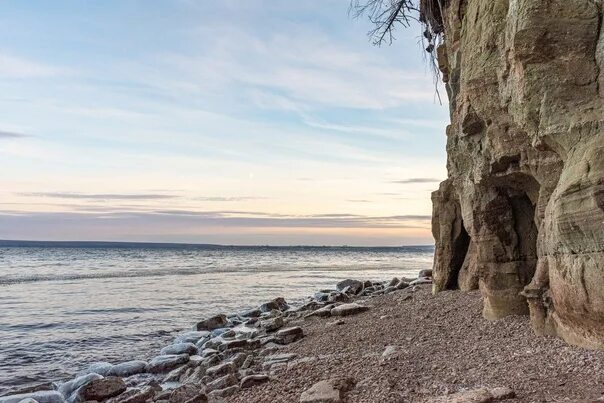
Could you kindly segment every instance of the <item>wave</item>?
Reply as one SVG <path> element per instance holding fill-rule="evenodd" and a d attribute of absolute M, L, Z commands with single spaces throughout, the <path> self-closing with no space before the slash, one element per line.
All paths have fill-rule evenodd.
<path fill-rule="evenodd" d="M 313 271 L 323 271 L 336 272 L 350 271 L 354 272 L 359 271 L 370 271 L 399 270 L 402 272 L 408 271 L 410 272 L 424 268 L 426 262 L 418 261 L 410 264 L 403 268 L 399 266 L 389 266 L 384 264 L 374 265 L 342 266 L 301 266 L 297 267 L 293 266 L 288 267 L 278 266 L 240 267 L 212 268 L 208 269 L 198 268 L 184 268 L 180 269 L 166 268 L 123 271 L 109 271 L 102 273 L 71 273 L 47 275 L 41 274 L 9 276 L 0 276 L 0 286 L 6 286 L 15 284 L 60 281 L 69 281 L 126 278 L 140 278 L 174 276 L 186 276 L 219 273 L 240 273 L 253 272 L 257 273 L 280 272 Z"/>

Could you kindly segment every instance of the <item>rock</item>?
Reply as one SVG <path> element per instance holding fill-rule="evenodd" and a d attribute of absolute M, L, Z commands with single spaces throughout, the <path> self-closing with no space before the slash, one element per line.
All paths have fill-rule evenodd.
<path fill-rule="evenodd" d="M 110 363 L 106 362 L 97 362 L 92 364 L 87 368 L 87 369 L 82 375 L 86 374 L 95 373 L 100 375 L 105 376 L 109 375 L 111 370 L 114 366 Z"/>
<path fill-rule="evenodd" d="M 187 376 L 186 377 L 187 372 L 192 368 L 187 365 L 183 365 L 181 366 L 176 368 L 172 370 L 164 377 L 163 382 L 180 382 L 181 378 L 186 378 Z"/>
<path fill-rule="evenodd" d="M 385 349 L 381 356 L 381 360 L 382 362 L 386 362 L 398 356 L 399 352 L 399 346 L 390 345 L 385 348 Z"/>
<path fill-rule="evenodd" d="M 515 391 L 508 387 L 498 387 L 496 388 L 490 389 L 490 392 L 493 397 L 493 399 L 497 401 L 509 399 L 512 399 L 516 397 Z"/>
<path fill-rule="evenodd" d="M 18 402 L 19 403 L 39 403 L 38 401 L 32 398 L 27 398 L 25 399 L 24 399 Z"/>
<path fill-rule="evenodd" d="M 207 331 L 211 331 L 215 329 L 226 327 L 228 324 L 228 319 L 224 314 L 220 314 L 204 320 L 197 323 L 196 328 L 197 331 L 201 331 L 205 330 Z"/>
<path fill-rule="evenodd" d="M 236 368 L 234 364 L 230 362 L 226 362 L 209 368 L 206 371 L 206 375 L 212 378 L 214 378 L 222 376 L 230 373 L 234 373 L 236 372 Z"/>
<path fill-rule="evenodd" d="M 219 350 L 222 351 L 226 351 L 235 349 L 240 348 L 245 348 L 249 347 L 249 343 L 248 340 L 232 340 L 224 343 L 219 346 Z"/>
<path fill-rule="evenodd" d="M 447 130 L 447 157 L 448 177 L 433 194 L 433 231 L 436 241 L 434 268 L 434 291 L 458 288 L 477 288 L 479 276 L 484 316 L 492 321 L 508 315 L 529 314 L 535 333 L 554 335 L 588 348 L 604 349 L 604 232 L 601 227 L 604 220 L 604 137 L 603 112 L 604 106 L 602 65 L 601 2 L 578 0 L 560 1 L 553 9 L 551 0 L 522 1 L 515 7 L 496 7 L 493 2 L 482 0 L 470 7 L 474 10 L 495 6 L 473 19 L 464 19 L 466 8 L 448 7 L 443 18 L 444 43 L 437 48 L 438 62 L 449 93 L 451 122 Z M 544 31 L 548 33 L 547 47 L 542 44 Z"/>
<path fill-rule="evenodd" d="M 370 309 L 369 307 L 360 305 L 355 303 L 348 304 L 344 304 L 331 309 L 331 315 L 336 316 L 346 316 L 358 314 L 366 311 Z"/>
<path fill-rule="evenodd" d="M 189 360 L 189 354 L 181 354 L 179 355 L 161 355 L 154 358 L 148 363 L 146 367 L 146 371 L 152 373 L 166 373 L 179 366 L 188 362 Z"/>
<path fill-rule="evenodd" d="M 409 287 L 409 283 L 404 280 L 401 280 L 396 286 L 397 289 L 399 290 L 404 289 L 408 287 Z"/>
<path fill-rule="evenodd" d="M 177 343 L 179 344 L 174 344 L 163 348 L 160 352 L 161 355 L 176 355 L 183 354 L 194 355 L 198 353 L 198 349 L 195 344 L 191 343 Z"/>
<path fill-rule="evenodd" d="M 396 277 L 395 277 L 388 283 L 388 287 L 393 287 L 397 285 L 400 281 L 400 279 Z"/>
<path fill-rule="evenodd" d="M 276 334 L 277 342 L 281 344 L 289 344 L 301 339 L 304 337 L 304 333 L 302 327 L 291 327 L 279 330 Z"/>
<path fill-rule="evenodd" d="M 266 382 L 270 379 L 268 375 L 264 374 L 253 374 L 255 375 L 251 375 L 243 377 L 240 382 L 240 388 L 243 389 L 247 388 Z"/>
<path fill-rule="evenodd" d="M 91 373 L 86 375 L 80 376 L 59 386 L 58 390 L 66 399 L 71 397 L 72 394 L 82 387 L 95 380 L 104 378 L 100 375 L 95 373 Z M 33 399 L 38 400 L 37 397 Z"/>
<path fill-rule="evenodd" d="M 161 390 L 160 386 L 149 385 L 144 387 L 141 389 L 136 388 L 127 390 L 127 391 L 117 396 L 106 401 L 105 403 L 144 403 L 148 401 L 152 400 L 156 393 Z"/>
<path fill-rule="evenodd" d="M 263 304 L 259 307 L 262 312 L 269 312 L 273 310 L 284 311 L 290 308 L 289 307 L 289 306 L 283 297 L 278 297 L 273 300 Z"/>
<path fill-rule="evenodd" d="M 118 395 L 126 390 L 126 385 L 122 378 L 110 376 L 100 379 L 93 380 L 81 388 L 77 394 L 85 401 L 94 401 L 92 400 L 101 401 Z"/>
<path fill-rule="evenodd" d="M 174 339 L 174 344 L 185 343 L 196 343 L 200 340 L 209 336 L 211 332 L 203 330 L 205 331 L 191 331 L 180 334 Z"/>
<path fill-rule="evenodd" d="M 418 275 L 418 278 L 432 278 L 433 272 L 431 269 L 423 269 L 422 271 L 421 269 Z"/>
<path fill-rule="evenodd" d="M 65 398 L 61 393 L 57 391 L 35 391 L 35 392 L 12 395 L 4 396 L 0 397 L 0 403 L 18 403 L 23 400 L 31 399 L 39 403 L 65 403 Z"/>
<path fill-rule="evenodd" d="M 459 392 L 452 395 L 437 397 L 427 401 L 430 403 L 490 403 L 494 401 L 493 397 L 489 390 L 484 388 L 477 389 Z"/>
<path fill-rule="evenodd" d="M 419 278 L 409 283 L 409 286 L 414 286 L 426 284 L 432 284 L 432 282 L 433 282 L 431 278 Z"/>
<path fill-rule="evenodd" d="M 221 389 L 215 390 L 209 393 L 209 397 L 214 400 L 218 398 L 224 398 L 230 396 L 234 394 L 239 390 L 239 386 L 238 385 L 234 385 L 229 387 Z"/>
<path fill-rule="evenodd" d="M 233 363 L 234 366 L 238 368 L 242 366 L 247 359 L 248 358 L 248 354 L 241 352 L 240 352 L 227 359 L 227 362 Z"/>
<path fill-rule="evenodd" d="M 132 361 L 124 362 L 113 366 L 107 375 L 113 376 L 124 377 L 128 377 L 137 374 L 145 372 L 147 366 L 147 362 L 138 360 L 134 360 Z"/>
<path fill-rule="evenodd" d="M 281 316 L 264 321 L 261 322 L 261 327 L 266 328 L 264 329 L 268 332 L 272 332 L 277 330 L 283 327 L 285 323 L 283 317 L 279 317 Z"/>
<path fill-rule="evenodd" d="M 316 317 L 326 317 L 331 316 L 331 310 L 336 306 L 333 304 L 329 304 L 308 314 L 304 316 L 305 318 Z"/>
<path fill-rule="evenodd" d="M 262 310 L 258 308 L 254 308 L 243 312 L 239 315 L 245 318 L 257 318 L 261 316 L 262 312 Z"/>
<path fill-rule="evenodd" d="M 302 393 L 300 397 L 300 403 L 341 403 L 345 393 L 354 387 L 354 381 L 349 378 L 341 378 L 339 379 L 325 380 L 314 384 L 313 386 Z"/>
<path fill-rule="evenodd" d="M 348 293 L 354 295 L 358 294 L 362 291 L 364 287 L 362 282 L 357 280 L 347 279 L 337 283 L 336 288 L 339 291 L 341 291 L 348 287 Z"/>
<path fill-rule="evenodd" d="M 192 399 L 200 399 L 201 402 L 207 402 L 207 397 L 203 389 L 198 385 L 189 384 L 185 384 L 178 387 L 171 391 L 168 399 L 170 403 L 184 403 Z"/>
<path fill-rule="evenodd" d="M 210 391 L 223 389 L 234 385 L 238 385 L 237 377 L 233 374 L 228 374 L 211 382 L 206 385 L 208 390 Z"/>
<path fill-rule="evenodd" d="M 277 363 L 285 363 L 294 359 L 298 356 L 297 354 L 293 353 L 285 353 L 283 354 L 279 354 L 267 355 L 265 358 L 265 363 L 268 368 L 273 365 Z"/>
<path fill-rule="evenodd" d="M 335 292 L 330 294 L 327 301 L 330 302 L 348 302 L 352 299 L 345 293 L 341 292 Z"/>

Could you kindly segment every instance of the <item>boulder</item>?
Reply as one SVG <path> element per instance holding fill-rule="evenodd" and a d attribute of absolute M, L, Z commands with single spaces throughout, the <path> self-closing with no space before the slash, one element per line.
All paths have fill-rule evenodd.
<path fill-rule="evenodd" d="M 363 282 L 357 280 L 347 279 L 348 280 L 339 281 L 341 282 L 337 283 L 336 288 L 338 291 L 342 291 L 348 287 L 347 293 L 355 295 L 360 293 L 363 289 L 364 287 Z"/>
<path fill-rule="evenodd" d="M 263 304 L 259 307 L 262 312 L 269 312 L 273 310 L 284 311 L 290 308 L 289 307 L 289 306 L 283 297 L 278 297 L 273 300 Z"/>
<path fill-rule="evenodd" d="M 196 330 L 201 331 L 205 330 L 207 331 L 211 331 L 215 329 L 226 327 L 228 324 L 228 319 L 224 314 L 220 314 L 201 321 L 196 324 Z"/>
<path fill-rule="evenodd" d="M 190 384 L 186 384 L 178 387 L 173 390 L 170 394 L 168 399 L 169 403 L 184 403 L 192 399 L 196 398 L 203 402 L 207 401 L 207 397 L 203 389 L 198 385 Z M 199 397 L 201 395 L 204 397 Z"/>
<path fill-rule="evenodd" d="M 166 373 L 177 367 L 186 363 L 189 361 L 189 354 L 180 354 L 178 355 L 161 355 L 154 358 L 148 363 L 146 367 L 146 371 L 152 373 Z"/>
<path fill-rule="evenodd" d="M 252 374 L 254 375 L 249 375 L 242 378 L 240 382 L 240 388 L 243 389 L 247 388 L 266 382 L 270 379 L 268 375 L 264 374 Z"/>
<path fill-rule="evenodd" d="M 302 339 L 304 336 L 303 328 L 299 327 L 291 327 L 282 329 L 277 332 L 276 335 L 277 342 L 281 344 L 289 344 L 298 340 Z"/>
<path fill-rule="evenodd" d="M 57 391 L 35 391 L 37 392 L 25 393 L 21 394 L 11 395 L 0 397 L 0 403 L 18 403 L 23 400 L 28 399 L 34 400 L 39 403 L 65 403 L 65 398 L 61 393 Z"/>
<path fill-rule="evenodd" d="M 90 364 L 86 371 L 81 375 L 95 373 L 100 375 L 105 376 L 109 375 L 111 370 L 114 366 L 110 363 L 106 362 L 95 362 L 97 363 Z"/>
<path fill-rule="evenodd" d="M 161 355 L 176 355 L 183 354 L 194 355 L 198 353 L 198 349 L 195 344 L 187 342 L 183 343 L 173 344 L 163 348 L 160 352 Z"/>
<path fill-rule="evenodd" d="M 228 374 L 211 382 L 206 385 L 208 390 L 210 391 L 223 389 L 234 385 L 238 385 L 237 377 L 233 374 Z"/>
<path fill-rule="evenodd" d="M 128 377 L 137 374 L 142 373 L 146 371 L 147 362 L 139 360 L 134 360 L 121 363 L 113 366 L 107 375 L 113 376 L 124 377 Z"/>
<path fill-rule="evenodd" d="M 89 401 L 102 401 L 120 394 L 126 390 L 126 385 L 122 378 L 110 376 L 100 379 L 96 379 L 90 382 L 79 390 L 78 394 L 82 400 Z"/>
<path fill-rule="evenodd" d="M 462 391 L 451 395 L 438 397 L 428 400 L 429 403 L 490 403 L 494 401 L 493 396 L 488 389 L 484 388 L 474 389 L 475 390 Z"/>
<path fill-rule="evenodd" d="M 354 387 L 354 381 L 349 378 L 340 378 L 338 379 L 325 380 L 314 384 L 313 386 L 302 393 L 300 397 L 300 403 L 337 403 L 342 402 L 345 393 Z"/>
<path fill-rule="evenodd" d="M 432 273 L 434 272 L 430 269 L 424 269 L 419 271 L 418 278 L 432 278 Z"/>
<path fill-rule="evenodd" d="M 65 398 L 69 398 L 72 394 L 82 387 L 95 380 L 104 378 L 100 375 L 95 373 L 90 374 L 84 375 L 78 377 L 59 386 L 58 390 Z"/>
<path fill-rule="evenodd" d="M 206 371 L 206 375 L 212 378 L 214 378 L 222 376 L 230 373 L 234 373 L 236 372 L 236 368 L 234 364 L 230 362 L 226 362 L 209 368 Z"/>
<path fill-rule="evenodd" d="M 331 310 L 331 315 L 336 316 L 346 316 L 358 314 L 366 311 L 370 309 L 369 307 L 361 305 L 354 303 L 345 304 L 335 307 Z"/>
<path fill-rule="evenodd" d="M 200 340 L 209 336 L 211 332 L 203 330 L 205 331 L 191 331 L 180 334 L 174 339 L 174 344 L 185 343 L 196 343 Z"/>
<path fill-rule="evenodd" d="M 285 323 L 283 317 L 279 316 L 274 318 L 267 320 L 261 322 L 260 326 L 264 328 L 267 332 L 272 332 L 277 330 L 283 327 Z"/>

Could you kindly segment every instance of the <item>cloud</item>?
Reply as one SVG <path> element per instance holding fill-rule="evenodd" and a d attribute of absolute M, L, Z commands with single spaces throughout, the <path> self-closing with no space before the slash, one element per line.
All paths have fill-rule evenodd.
<path fill-rule="evenodd" d="M 29 137 L 28 135 L 20 133 L 5 131 L 0 130 L 0 139 L 9 139 L 20 138 Z"/>
<path fill-rule="evenodd" d="M 18 193 L 22 196 L 56 198 L 67 199 L 113 200 L 150 200 L 171 199 L 179 197 L 175 195 L 155 194 L 89 194 L 65 192 L 29 192 L 25 193 Z"/>
<path fill-rule="evenodd" d="M 393 183 L 404 184 L 425 183 L 432 183 L 439 182 L 443 179 L 431 178 L 410 178 L 408 179 L 392 181 L 390 182 Z"/>
<path fill-rule="evenodd" d="M 234 202 L 241 201 L 260 200 L 264 200 L 269 198 L 263 197 L 242 196 L 236 197 L 223 197 L 217 196 L 215 197 L 198 197 L 193 200 L 212 202 Z"/>

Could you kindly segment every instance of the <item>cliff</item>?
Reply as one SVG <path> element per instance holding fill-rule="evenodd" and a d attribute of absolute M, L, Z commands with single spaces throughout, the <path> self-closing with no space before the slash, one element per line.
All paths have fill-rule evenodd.
<path fill-rule="evenodd" d="M 459 288 L 465 290 L 480 288 L 483 301 L 483 315 L 490 320 L 513 314 L 529 314 L 536 334 L 558 335 L 570 343 L 593 348 L 604 348 L 604 102 L 604 35 L 602 29 L 602 0 L 449 0 L 442 8 L 443 43 L 437 49 L 438 62 L 450 101 L 451 124 L 447 129 L 448 178 L 433 195 L 433 233 L 436 240 L 434 271 L 434 291 Z"/>

